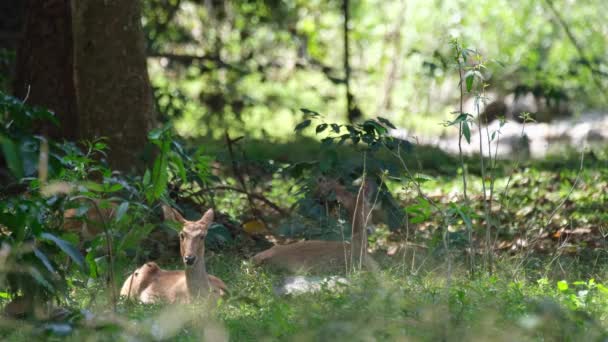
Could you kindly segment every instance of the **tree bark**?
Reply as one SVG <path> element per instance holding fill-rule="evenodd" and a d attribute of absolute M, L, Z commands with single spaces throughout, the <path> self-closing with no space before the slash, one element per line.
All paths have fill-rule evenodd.
<path fill-rule="evenodd" d="M 147 132 L 155 125 L 155 114 L 154 101 L 148 77 L 146 62 L 145 38 L 141 24 L 141 8 L 138 0 L 29 0 L 27 4 L 27 15 L 24 34 L 18 52 L 16 76 L 14 87 L 15 95 L 31 104 L 47 108 L 55 112 L 61 124 L 61 128 L 55 128 L 47 124 L 39 130 L 53 139 L 90 140 L 106 136 L 110 148 L 108 160 L 112 168 L 125 171 L 141 168 L 143 161 L 139 156 L 147 142 Z"/>
<path fill-rule="evenodd" d="M 82 136 L 89 139 L 97 137 L 107 137 L 110 147 L 109 160 L 112 167 L 123 170 L 128 170 L 143 164 L 139 156 L 147 142 L 147 132 L 154 127 L 155 119 L 154 101 L 147 71 L 146 60 L 145 38 L 141 24 L 141 9 L 139 1 L 111 0 L 72 0 L 74 47 L 74 79 L 79 117 L 79 128 Z"/>
<path fill-rule="evenodd" d="M 73 81 L 72 58 L 72 28 L 70 4 L 70 0 L 28 0 L 26 6 L 26 16 L 22 38 L 17 53 L 17 59 L 13 91 L 15 96 L 22 99 L 27 99 L 28 104 L 44 107 L 54 112 L 60 121 L 61 127 L 56 127 L 48 123 L 41 123 L 37 130 L 41 133 L 55 139 L 63 138 L 73 140 L 78 139 L 78 117 L 76 113 L 75 92 Z"/>

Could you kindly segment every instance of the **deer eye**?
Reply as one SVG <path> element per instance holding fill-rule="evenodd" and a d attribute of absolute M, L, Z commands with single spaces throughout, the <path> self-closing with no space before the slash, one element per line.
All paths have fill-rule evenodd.
<path fill-rule="evenodd" d="M 204 240 L 206 236 L 206 234 L 202 234 L 200 237 L 201 240 Z"/>
<path fill-rule="evenodd" d="M 137 273 L 136 271 L 134 275 L 137 277 L 139 275 L 138 271 Z"/>

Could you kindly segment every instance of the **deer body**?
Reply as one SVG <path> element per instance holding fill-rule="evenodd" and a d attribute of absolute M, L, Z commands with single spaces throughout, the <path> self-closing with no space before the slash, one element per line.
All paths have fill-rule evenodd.
<path fill-rule="evenodd" d="M 352 238 L 350 243 L 342 241 L 334 241 L 312 240 L 302 241 L 286 245 L 276 245 L 255 255 L 252 259 L 254 263 L 259 265 L 264 264 L 288 270 L 292 272 L 316 270 L 344 270 L 354 267 L 373 265 L 373 260 L 367 254 L 367 236 L 365 228 L 370 212 L 370 206 L 367 199 L 369 189 L 365 182 L 361 187 L 359 193 L 355 195 L 349 192 L 341 185 L 334 182 L 322 181 L 318 187 L 325 190 L 330 189 L 334 190 L 338 201 L 344 206 L 351 217 L 352 227 Z"/>
<path fill-rule="evenodd" d="M 172 303 L 178 302 L 183 303 L 188 303 L 200 297 L 213 293 L 227 294 L 227 287 L 222 280 L 207 273 L 204 258 L 204 244 L 207 231 L 213 220 L 213 212 L 210 208 L 199 221 L 186 221 L 178 212 L 176 217 L 184 226 L 180 234 L 180 252 L 186 269 L 173 271 L 161 269 L 155 262 L 146 263 L 129 276 L 123 285 L 120 294 L 129 298 L 136 298 L 145 303 L 165 302 Z"/>

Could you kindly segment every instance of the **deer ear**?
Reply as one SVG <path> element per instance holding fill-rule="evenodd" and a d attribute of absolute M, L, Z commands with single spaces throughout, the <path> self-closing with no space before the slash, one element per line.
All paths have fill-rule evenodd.
<path fill-rule="evenodd" d="M 201 224 L 207 226 L 211 224 L 213 222 L 214 218 L 214 213 L 213 209 L 208 209 L 205 213 L 201 218 L 201 219 L 196 222 L 199 224 Z"/>
<path fill-rule="evenodd" d="M 187 222 L 179 212 L 175 209 L 171 207 L 164 204 L 161 204 L 164 218 L 164 220 L 169 221 L 175 221 L 184 224 Z"/>
<path fill-rule="evenodd" d="M 151 274 L 155 274 L 159 272 L 160 271 L 160 267 L 154 262 L 147 262 L 146 265 L 148 269 L 146 270 Z"/>

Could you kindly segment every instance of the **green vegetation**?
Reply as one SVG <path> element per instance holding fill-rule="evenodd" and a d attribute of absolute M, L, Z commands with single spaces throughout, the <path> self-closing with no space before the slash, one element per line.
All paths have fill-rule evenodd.
<path fill-rule="evenodd" d="M 240 1 L 158 0 L 97 5 L 108 11 L 92 11 L 93 2 L 82 0 L 80 7 L 57 1 L 50 9 L 31 0 L 18 53 L 0 44 L 0 308 L 0 339 L 8 341 L 39 340 L 317 341 L 470 340 L 574 341 L 608 339 L 608 150 L 600 133 L 579 140 L 594 142 L 593 148 L 565 145 L 542 160 L 528 159 L 530 147 L 526 124 L 606 108 L 606 1 L 486 1 L 272 0 Z M 199 298 L 190 304 L 144 304 L 119 297 L 120 285 L 142 263 L 155 260 L 163 269 L 182 270 L 179 229 L 166 206 L 173 207 L 189 220 L 212 207 L 215 221 L 204 235 L 207 271 L 225 281 L 231 294 L 220 298 Z M 272 246 L 302 240 L 350 241 L 356 217 L 345 199 L 374 208 L 365 221 L 372 264 L 329 274 L 314 269 L 296 274 L 309 281 L 339 276 L 345 281 L 320 285 L 316 292 L 278 294 L 289 274 L 253 264 L 252 256 Z M 514 119 L 525 127 L 513 143 L 514 154 L 502 160 L 494 147 Z M 449 136 L 459 149 L 453 154 L 418 143 L 416 136 Z M 109 20 L 124 31 L 124 41 L 95 29 Z M 124 56 L 125 46 L 135 46 L 118 70 L 102 56 Z M 532 97 L 538 112 L 516 107 L 516 100 Z M 461 147 L 481 139 L 477 155 L 467 155 Z M 475 104 L 498 102 L 496 113 L 484 112 Z M 126 78 L 114 85 L 104 78 L 106 70 Z M 53 36 L 41 34 L 52 26 Z"/>
<path fill-rule="evenodd" d="M 354 1 L 350 2 L 350 81 L 355 103 L 366 118 L 385 116 L 401 127 L 426 135 L 443 133 L 440 122 L 450 119 L 459 95 L 457 89 L 458 77 L 449 40 L 456 38 L 491 58 L 486 65 L 493 100 L 511 93 L 531 91 L 555 101 L 566 101 L 574 113 L 606 106 L 606 24 L 602 17 L 607 5 L 603 0 L 587 1 L 583 4 L 564 0 L 436 1 Z M 331 122 L 342 122 L 346 117 L 345 81 L 343 68 L 343 1 L 231 1 L 223 5 L 184 1 L 148 1 L 144 13 L 145 30 L 152 51 L 150 61 L 151 78 L 162 112 L 174 120 L 179 134 L 187 136 L 220 136 L 225 128 L 236 134 L 281 141 L 290 140 L 292 127 L 299 121 L 297 108 L 305 107 L 326 114 Z"/>
<path fill-rule="evenodd" d="M 106 194 L 119 201 L 122 212 L 107 224 L 114 250 L 116 285 L 145 257 L 150 245 L 138 245 L 154 225 L 146 225 L 156 198 L 168 198 L 165 187 L 182 189 L 175 198 L 190 216 L 196 216 L 186 200 L 205 201 L 195 190 L 227 184 L 238 189 L 239 181 L 227 170 L 218 177 L 210 171 L 210 158 L 199 150 L 183 148 L 167 128 L 150 133 L 150 138 L 160 151 L 144 178 L 120 179 L 90 156 L 104 152 L 102 142 L 91 145 L 86 153 L 73 146 L 50 143 L 49 184 L 62 180 L 77 185 L 78 191 L 67 197 L 60 193 L 37 193 L 43 183 L 38 177 L 22 183 L 28 190 L 27 194 L 3 201 L 3 216 L 26 221 L 3 220 L 13 231 L 2 239 L 12 247 L 8 258 L 43 271 L 41 278 L 30 272 L 28 282 L 58 300 L 70 311 L 46 323 L 6 321 L 1 335 L 7 340 L 21 340 L 29 336 L 66 336 L 77 341 L 87 336 L 126 339 L 131 336 L 193 340 L 229 337 L 233 340 L 406 339 L 420 340 L 492 338 L 529 340 L 603 338 L 608 324 L 608 301 L 606 257 L 602 226 L 607 220 L 600 204 L 606 202 L 608 182 L 603 153 L 586 154 L 581 167 L 579 154 L 539 161 L 523 161 L 514 169 L 514 162 L 500 161 L 494 170 L 496 195 L 491 217 L 496 230 L 491 275 L 487 272 L 482 240 L 475 242 L 477 258 L 471 271 L 467 230 L 470 225 L 481 240 L 485 232 L 483 206 L 475 197 L 481 190 L 481 180 L 474 170 L 480 166 L 478 158 L 468 159 L 470 206 L 458 201 L 463 188 L 456 159 L 445 156 L 447 162 L 433 163 L 441 154 L 436 151 L 409 147 L 408 168 L 414 174 L 399 181 L 401 162 L 377 143 L 389 143 L 381 119 L 350 128 L 301 124 L 300 129 L 331 130 L 328 137 L 337 136 L 335 143 L 305 141 L 290 147 L 261 148 L 259 143 L 240 150 L 239 168 L 267 169 L 256 178 L 250 170 L 250 181 L 271 203 L 296 204 L 304 210 L 312 193 L 299 191 L 327 163 L 325 174 L 338 174 L 361 162 L 361 149 L 365 150 L 368 175 L 386 170 L 387 193 L 408 213 L 407 227 L 391 233 L 387 222 L 379 222 L 369 240 L 379 265 L 378 271 L 359 271 L 348 276 L 350 284 L 316 293 L 279 297 L 272 291 L 285 275 L 254 266 L 244 258 L 256 249 L 242 233 L 232 236 L 222 221 L 211 231 L 219 237 L 211 240 L 207 263 L 209 270 L 230 285 L 231 296 L 213 304 L 178 307 L 119 302 L 115 314 L 108 310 L 114 300 L 105 282 L 111 269 L 105 249 L 107 235 L 103 234 L 86 243 L 88 253 L 83 260 L 73 247 L 63 247 L 63 242 L 78 243 L 78 236 L 50 227 L 56 208 L 67 207 L 75 197 L 100 198 Z M 210 190 L 217 210 L 243 222 L 251 206 L 245 193 Z M 4 133 L 7 150 L 27 143 L 27 124 L 22 132 L 15 125 Z M 341 130 L 364 145 L 338 144 Z M 24 165 L 36 164 L 38 149 L 23 155 Z M 28 241 L 37 241 L 34 254 L 17 252 Z M 299 210 L 297 221 L 316 220 L 314 212 Z M 207 148 L 227 165 L 232 154 Z M 102 182 L 86 181 L 86 174 L 101 173 Z M 12 100 L 4 97 L 22 111 L 39 113 Z M 168 268 L 181 268 L 175 259 L 162 264 Z M 275 216 L 271 208 L 259 207 L 267 218 Z M 41 245 L 47 236 L 60 248 L 53 249 L 53 243 Z M 72 257 L 75 263 L 66 262 L 60 250 Z M 38 168 L 34 167 L 22 174 L 35 176 Z M 293 171 L 303 164 L 305 177 Z M 430 199 L 445 212 L 436 211 L 430 203 Z M 19 292 L 40 291 L 21 286 Z M 3 302 L 7 303 L 11 295 L 5 291 Z M 448 285 L 446 275 L 448 258 L 450 273 Z M 13 222 L 24 222 L 19 231 Z M 269 229 L 280 229 L 270 221 Z M 59 279 L 52 275 L 57 272 L 64 275 Z M 5 155 L 19 154 L 20 148 Z M 416 184 L 425 195 L 420 198 Z M 450 225 L 445 230 L 445 214 Z M 448 248 L 441 242 L 447 236 Z M 316 158 L 320 162 L 302 163 Z"/>

